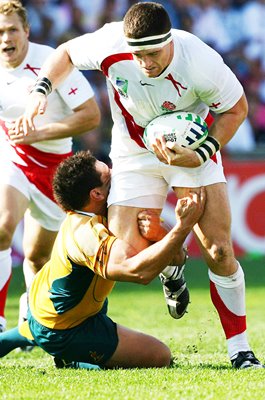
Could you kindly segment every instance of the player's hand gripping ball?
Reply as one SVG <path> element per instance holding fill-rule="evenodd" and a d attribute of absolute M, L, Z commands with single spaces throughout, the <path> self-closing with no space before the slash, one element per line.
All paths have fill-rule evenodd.
<path fill-rule="evenodd" d="M 146 126 L 143 137 L 144 144 L 149 151 L 153 152 L 152 147 L 152 143 L 155 143 L 155 139 L 158 137 L 164 136 L 165 139 L 169 148 L 174 149 L 174 144 L 194 150 L 204 142 L 208 134 L 208 126 L 202 117 L 193 113 L 187 112 L 171 112 L 173 113 L 168 113 L 155 118 Z"/>

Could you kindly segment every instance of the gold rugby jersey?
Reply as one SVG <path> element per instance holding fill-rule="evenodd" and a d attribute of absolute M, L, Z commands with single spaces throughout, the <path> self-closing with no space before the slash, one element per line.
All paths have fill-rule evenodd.
<path fill-rule="evenodd" d="M 86 213 L 75 213 L 68 213 L 59 231 L 52 251 L 51 258 L 37 274 L 30 289 L 29 302 L 30 311 L 34 318 L 41 324 L 52 329 L 68 329 L 80 324 L 89 317 L 94 315 L 100 311 L 106 298 L 116 282 L 106 279 L 106 269 L 111 247 L 116 238 L 110 234 L 106 226 L 106 218 L 99 216 L 92 216 Z"/>

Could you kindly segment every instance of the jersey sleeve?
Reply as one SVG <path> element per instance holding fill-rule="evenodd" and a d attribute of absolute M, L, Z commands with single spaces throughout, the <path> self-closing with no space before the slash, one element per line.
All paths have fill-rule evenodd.
<path fill-rule="evenodd" d="M 124 41 L 123 28 L 122 22 L 112 22 L 104 25 L 103 27 L 92 33 L 88 33 L 73 39 L 68 42 L 68 51 L 73 64 L 80 70 L 101 70 L 101 62 L 107 57 L 118 52 Z"/>
<path fill-rule="evenodd" d="M 57 92 L 62 98 L 69 108 L 74 109 L 93 97 L 94 96 L 94 92 L 90 84 L 83 74 L 75 68 L 62 84 L 56 89 Z"/>
<path fill-rule="evenodd" d="M 79 225 L 74 233 L 71 241 L 72 245 L 68 246 L 68 253 L 72 260 L 78 264 L 86 266 L 96 273 L 106 279 L 106 269 L 112 245 L 116 238 L 117 237 L 111 235 L 106 226 L 106 220 L 100 216 L 95 216 L 89 219 L 86 218 L 86 222 Z"/>
<path fill-rule="evenodd" d="M 243 88 L 236 76 L 228 66 L 224 62 L 221 56 L 214 50 L 197 38 L 197 45 L 195 51 L 195 56 L 191 58 L 194 61 L 190 64 L 191 68 L 190 74 L 193 78 L 194 85 L 197 95 L 203 102 L 209 106 L 210 110 L 216 113 L 221 113 L 226 111 L 233 107 L 241 97 L 243 94 Z"/>

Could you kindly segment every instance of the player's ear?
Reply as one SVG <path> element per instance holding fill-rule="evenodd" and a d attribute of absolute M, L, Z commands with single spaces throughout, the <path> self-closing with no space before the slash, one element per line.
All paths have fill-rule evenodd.
<path fill-rule="evenodd" d="M 90 193 L 90 197 L 95 201 L 102 201 L 104 198 L 104 194 L 101 189 L 102 188 L 97 187 L 93 189 L 92 189 Z"/>

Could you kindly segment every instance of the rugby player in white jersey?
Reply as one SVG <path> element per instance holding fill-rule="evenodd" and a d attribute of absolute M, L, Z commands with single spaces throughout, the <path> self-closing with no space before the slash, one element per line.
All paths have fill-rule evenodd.
<path fill-rule="evenodd" d="M 263 367 L 252 351 L 247 339 L 245 303 L 245 283 L 243 270 L 234 256 L 231 237 L 231 218 L 225 178 L 219 149 L 231 139 L 246 116 L 248 108 L 243 89 L 236 77 L 216 52 L 192 34 L 171 28 L 169 16 L 161 4 L 150 2 L 142 2 L 133 5 L 126 14 L 123 21 L 107 24 L 96 32 L 86 34 L 61 45 L 42 67 L 24 116 L 17 120 L 16 131 L 31 129 L 34 125 L 33 119 L 39 113 L 43 113 L 47 105 L 47 97 L 51 86 L 55 89 L 74 67 L 81 69 L 98 69 L 106 76 L 113 120 L 111 155 L 113 165 L 111 189 L 108 201 L 109 207 L 109 227 L 114 234 L 130 243 L 139 251 L 149 244 L 140 235 L 137 224 L 137 213 L 146 207 L 161 211 L 169 188 L 173 188 L 178 198 L 184 197 L 189 188 L 206 187 L 207 201 L 204 213 L 194 230 L 209 271 L 211 298 L 220 318 L 227 341 L 229 357 L 234 368 Z M 153 146 L 157 157 L 146 150 L 142 140 L 144 128 L 155 117 L 170 111 L 190 111 L 201 115 L 210 125 L 210 134 L 205 142 L 195 151 L 183 148 L 168 149 L 160 139 Z M 183 278 L 184 258 L 183 265 L 178 267 L 168 266 L 160 276 L 170 314 L 175 318 L 181 317 L 187 306 L 187 289 Z M 49 83 L 49 89 L 45 90 L 47 79 Z M 186 295 L 181 299 L 180 293 Z"/>
<path fill-rule="evenodd" d="M 25 272 L 26 283 L 28 287 L 33 276 L 49 258 L 56 234 L 65 215 L 55 202 L 52 193 L 51 180 L 55 169 L 59 162 L 72 153 L 72 137 L 95 128 L 100 122 L 100 113 L 91 86 L 78 70 L 74 70 L 65 81 L 61 83 L 51 96 L 47 112 L 36 120 L 36 130 L 26 137 L 22 131 L 17 136 L 12 127 L 12 122 L 24 112 L 29 93 L 35 82 L 43 62 L 54 50 L 49 47 L 29 42 L 29 28 L 26 11 L 19 1 L 2 1 L 0 5 L 0 161 L 1 168 L 0 181 L 0 330 L 4 330 L 6 323 L 4 312 L 8 286 L 11 275 L 11 244 L 14 232 L 20 220 L 24 217 L 24 227 L 23 246 L 25 258 L 23 267 Z"/>

